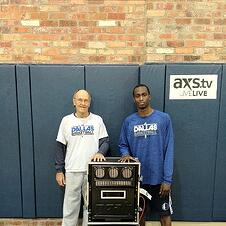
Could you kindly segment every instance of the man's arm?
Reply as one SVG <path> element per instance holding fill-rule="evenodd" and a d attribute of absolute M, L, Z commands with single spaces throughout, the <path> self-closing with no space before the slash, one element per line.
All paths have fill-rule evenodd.
<path fill-rule="evenodd" d="M 119 151 L 122 157 L 125 156 L 129 156 L 130 154 L 128 141 L 127 136 L 127 130 L 125 121 L 124 121 L 122 126 L 121 129 L 119 140 Z"/>
<path fill-rule="evenodd" d="M 104 161 L 106 160 L 105 157 L 108 151 L 109 147 L 109 137 L 105 137 L 100 139 L 99 140 L 99 151 L 93 156 L 92 161 Z"/>
<path fill-rule="evenodd" d="M 99 149 L 98 153 L 100 153 L 104 155 L 105 157 L 107 153 L 109 148 L 109 137 L 105 137 L 100 139 L 99 140 Z"/>
<path fill-rule="evenodd" d="M 171 184 L 172 182 L 173 169 L 174 153 L 174 138 L 172 126 L 171 120 L 169 116 L 168 116 L 167 120 L 166 131 L 165 141 L 164 150 L 164 178 L 163 178 L 165 183 Z"/>
<path fill-rule="evenodd" d="M 56 154 L 55 159 L 55 167 L 57 172 L 56 175 L 56 179 L 57 183 L 61 186 L 64 186 L 65 184 L 65 178 L 64 174 L 65 170 L 65 161 L 66 149 L 66 145 L 63 144 L 59 142 L 57 142 Z"/>
<path fill-rule="evenodd" d="M 126 122 L 124 121 L 121 129 L 119 141 L 119 150 L 122 157 L 120 160 L 120 162 L 124 162 L 137 161 L 131 156 L 130 151 L 129 145 L 127 137 L 127 131 L 128 131 L 126 127 Z"/>
<path fill-rule="evenodd" d="M 55 158 L 55 167 L 57 172 L 63 172 L 65 171 L 64 166 L 65 168 L 65 163 L 66 149 L 66 145 L 62 144 L 62 143 L 57 141 L 56 155 Z"/>
<path fill-rule="evenodd" d="M 166 129 L 165 145 L 164 156 L 164 180 L 160 188 L 160 194 L 161 196 L 165 196 L 169 194 L 171 189 L 172 178 L 173 172 L 173 167 L 174 143 L 174 139 L 172 125 L 170 117 L 168 115 L 168 119 Z"/>

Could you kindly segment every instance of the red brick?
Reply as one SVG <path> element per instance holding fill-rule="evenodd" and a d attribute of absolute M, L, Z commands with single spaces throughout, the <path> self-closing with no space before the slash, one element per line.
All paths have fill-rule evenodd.
<path fill-rule="evenodd" d="M 218 20 L 214 20 L 214 24 L 219 25 L 226 25 L 226 19 L 216 19 Z"/>
<path fill-rule="evenodd" d="M 147 5 L 147 10 L 151 10 L 154 9 L 154 4 L 150 2 L 148 2 Z"/>
<path fill-rule="evenodd" d="M 183 19 L 178 19 L 174 20 L 176 21 L 176 24 L 185 25 L 191 24 L 191 19 L 185 19 L 181 18 Z"/>
<path fill-rule="evenodd" d="M 105 33 L 106 29 L 101 27 L 89 27 L 88 31 L 91 33 L 98 33 L 96 34 L 101 33 Z"/>
<path fill-rule="evenodd" d="M 92 34 L 79 34 L 78 39 L 82 41 L 91 41 L 95 40 L 95 36 Z"/>
<path fill-rule="evenodd" d="M 193 52 L 193 48 L 185 48 L 181 47 L 183 48 L 177 48 L 176 51 L 177 54 L 192 54 Z"/>
<path fill-rule="evenodd" d="M 32 29 L 27 27 L 15 27 L 14 30 L 14 32 L 19 33 L 27 33 L 32 31 Z"/>
<path fill-rule="evenodd" d="M 54 27 L 57 27 L 58 25 L 58 21 L 54 21 L 46 20 L 47 21 L 42 21 L 40 22 L 40 26 Z"/>
<path fill-rule="evenodd" d="M 180 47 L 184 46 L 184 42 L 182 41 L 167 41 L 167 46 L 170 47 Z"/>
<path fill-rule="evenodd" d="M 108 27 L 110 28 L 106 28 L 106 32 L 109 33 L 119 34 L 123 34 L 126 33 L 125 28 L 121 27 Z"/>
<path fill-rule="evenodd" d="M 81 21 L 89 19 L 88 18 L 88 17 L 87 13 L 77 13 L 73 15 L 72 18 L 73 19 L 74 19 Z"/>
<path fill-rule="evenodd" d="M 212 34 L 206 33 L 197 33 L 199 34 L 195 34 L 195 38 L 198 39 L 210 39 L 214 36 Z"/>
<path fill-rule="evenodd" d="M 67 18 L 67 14 L 66 13 L 58 12 L 52 12 L 50 13 L 49 14 L 49 19 L 53 19 L 62 20 Z"/>
<path fill-rule="evenodd" d="M 39 19 L 40 21 L 40 19 L 44 20 L 48 19 L 48 13 L 46 12 L 31 12 L 30 14 L 30 18 L 28 19 Z"/>
<path fill-rule="evenodd" d="M 8 34 L 12 32 L 12 31 L 11 27 L 0 27 L 0 33 L 3 34 Z"/>
<path fill-rule="evenodd" d="M 10 0 L 2 0 L 1 2 L 1 6 L 5 5 L 3 4 L 8 5 L 10 2 Z"/>
<path fill-rule="evenodd" d="M 29 4 L 29 0 L 11 0 L 11 4 Z"/>
<path fill-rule="evenodd" d="M 56 36 L 57 38 L 58 36 L 46 34 L 25 34 L 22 36 L 22 40 L 36 40 L 45 41 L 43 40 L 48 41 L 52 41 L 56 40 Z"/>
<path fill-rule="evenodd" d="M 186 41 L 185 42 L 185 46 L 190 47 L 203 47 L 204 45 L 204 41 L 198 41 L 192 40 L 188 40 Z"/>
<path fill-rule="evenodd" d="M 176 4 L 176 9 L 179 10 L 185 9 L 184 8 L 185 4 L 179 3 Z"/>
<path fill-rule="evenodd" d="M 117 38 L 121 41 L 134 41 L 138 39 L 134 36 L 130 35 L 131 36 L 126 35 L 122 35 Z"/>
<path fill-rule="evenodd" d="M 93 13 L 89 15 L 89 19 L 92 20 L 102 20 L 107 19 L 107 13 Z"/>
<path fill-rule="evenodd" d="M 92 62 L 101 63 L 105 63 L 106 61 L 106 56 L 89 56 L 89 61 Z"/>
<path fill-rule="evenodd" d="M 183 62 L 184 61 L 184 57 L 181 55 L 165 55 L 165 60 L 171 62 Z"/>
<path fill-rule="evenodd" d="M 55 55 L 59 55 L 60 53 L 59 49 L 57 48 L 44 48 L 43 47 L 42 52 L 44 55 L 48 55 L 52 56 Z"/>
<path fill-rule="evenodd" d="M 171 34 L 160 34 L 159 37 L 161 39 L 169 39 L 173 38 L 173 35 Z"/>
<path fill-rule="evenodd" d="M 7 42 L 8 41 L 4 42 L 0 42 L 0 47 L 11 47 L 12 46 L 12 42 L 11 41 Z"/>
<path fill-rule="evenodd" d="M 214 34 L 214 39 L 221 39 L 226 40 L 226 34 L 220 33 L 216 34 Z"/>
<path fill-rule="evenodd" d="M 48 3 L 51 4 L 62 4 L 68 1 L 68 0 L 67 1 L 63 0 L 48 0 Z"/>
<path fill-rule="evenodd" d="M 77 22 L 76 21 L 64 20 L 60 20 L 59 22 L 59 26 L 63 26 L 61 27 L 66 26 L 72 27 L 77 25 Z"/>
<path fill-rule="evenodd" d="M 134 63 L 138 63 L 142 60 L 142 56 L 129 56 L 128 58 L 129 62 Z"/>
<path fill-rule="evenodd" d="M 75 48 L 84 48 L 88 45 L 87 44 L 86 42 L 79 41 L 75 41 L 73 42 L 72 43 L 72 47 Z"/>
<path fill-rule="evenodd" d="M 194 22 L 196 24 L 200 24 L 207 25 L 211 23 L 210 19 L 195 19 Z"/>
<path fill-rule="evenodd" d="M 88 4 L 103 4 L 104 2 L 104 0 L 88 0 Z"/>
<path fill-rule="evenodd" d="M 97 36 L 97 40 L 102 41 L 112 41 L 116 40 L 116 36 L 115 36 L 111 34 L 107 35 L 103 34 L 101 34 Z"/>
<path fill-rule="evenodd" d="M 185 55 L 187 56 L 184 56 L 184 60 L 187 61 L 191 62 L 192 61 L 196 61 L 200 60 L 200 56 L 189 55 Z"/>
<path fill-rule="evenodd" d="M 108 19 L 119 20 L 124 20 L 125 18 L 125 13 L 108 13 L 108 18 L 107 16 Z"/>
<path fill-rule="evenodd" d="M 160 2 L 161 3 L 157 3 L 154 8 L 158 10 L 160 9 L 161 11 L 163 9 L 168 10 L 172 10 L 174 7 L 174 3 L 168 3 L 170 2 L 166 3 Z"/>
<path fill-rule="evenodd" d="M 94 21 L 79 21 L 78 24 L 80 26 L 86 26 L 84 27 L 95 26 L 96 24 L 96 22 Z"/>

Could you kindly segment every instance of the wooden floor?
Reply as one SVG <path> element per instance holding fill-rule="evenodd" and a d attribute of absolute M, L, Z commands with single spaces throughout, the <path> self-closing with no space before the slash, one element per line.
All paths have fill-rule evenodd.
<path fill-rule="evenodd" d="M 50 218 L 44 219 L 21 219 L 13 218 L 9 219 L 0 218 L 0 226 L 61 226 L 62 220 L 63 219 L 54 219 Z M 172 226 L 226 226 L 226 222 L 182 222 L 178 221 L 172 223 Z M 152 221 L 148 221 L 145 226 L 160 226 L 160 223 L 155 221 L 151 222 Z M 82 224 L 81 219 L 79 221 L 79 225 L 77 226 L 81 226 Z"/>
<path fill-rule="evenodd" d="M 174 222 L 173 221 L 172 226 L 226 226 L 226 222 Z M 158 222 L 147 222 L 145 226 L 160 226 L 160 223 Z"/>

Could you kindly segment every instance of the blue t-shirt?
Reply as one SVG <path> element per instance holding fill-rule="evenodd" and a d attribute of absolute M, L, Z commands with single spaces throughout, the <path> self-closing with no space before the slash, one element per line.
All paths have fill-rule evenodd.
<path fill-rule="evenodd" d="M 135 113 L 127 117 L 124 121 L 122 126 L 120 135 L 119 144 L 120 152 L 122 156 L 129 155 L 138 158 L 141 163 L 141 169 L 142 183 L 152 185 L 161 184 L 162 182 L 170 184 L 172 183 L 173 165 L 173 159 L 174 143 L 172 125 L 170 117 L 167 113 L 162 112 L 154 110 L 152 114 L 146 117 L 142 117 Z"/>

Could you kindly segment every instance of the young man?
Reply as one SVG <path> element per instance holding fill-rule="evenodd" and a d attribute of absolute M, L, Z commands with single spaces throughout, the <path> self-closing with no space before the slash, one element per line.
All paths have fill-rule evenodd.
<path fill-rule="evenodd" d="M 85 90 L 77 90 L 73 96 L 73 103 L 75 108 L 75 112 L 64 117 L 61 122 L 57 136 L 58 148 L 56 154 L 56 180 L 59 185 L 65 187 L 65 192 L 63 210 L 63 219 L 62 226 L 75 226 L 77 225 L 80 208 L 81 196 L 81 192 L 84 200 L 83 222 L 83 226 L 87 226 L 87 211 L 86 209 L 87 205 L 86 201 L 87 191 L 87 174 L 88 162 L 92 160 L 97 161 L 105 161 L 105 155 L 109 147 L 109 140 L 106 128 L 101 117 L 90 112 L 89 111 L 91 100 L 91 95 Z"/>
<path fill-rule="evenodd" d="M 154 109 L 150 106 L 151 95 L 148 87 L 143 84 L 139 84 L 133 90 L 133 96 L 135 104 L 137 108 L 137 112 L 127 117 L 124 121 L 121 130 L 119 146 L 122 157 L 121 161 L 126 162 L 134 159 L 134 157 L 138 158 L 141 163 L 141 170 L 142 182 L 141 186 L 152 195 L 152 199 L 150 203 L 151 210 L 156 210 L 160 216 L 160 221 L 162 226 L 171 226 L 171 216 L 172 212 L 170 192 L 171 188 L 173 169 L 173 152 L 174 146 L 172 125 L 171 120 L 168 114 Z M 145 221 L 141 220 L 140 224 L 141 226 L 145 225 Z"/>

